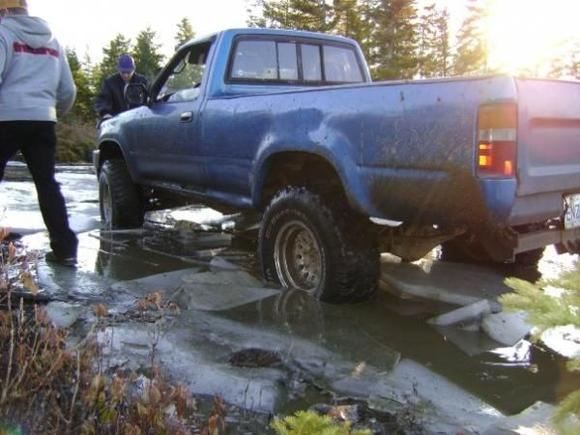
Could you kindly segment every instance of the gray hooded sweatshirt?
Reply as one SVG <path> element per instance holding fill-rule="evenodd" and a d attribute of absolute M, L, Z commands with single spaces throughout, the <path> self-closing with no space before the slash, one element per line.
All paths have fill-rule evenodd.
<path fill-rule="evenodd" d="M 0 121 L 57 121 L 57 115 L 63 115 L 72 107 L 76 94 L 76 89 L 64 50 L 53 36 L 48 24 L 40 18 L 23 15 L 5 17 L 0 19 Z"/>

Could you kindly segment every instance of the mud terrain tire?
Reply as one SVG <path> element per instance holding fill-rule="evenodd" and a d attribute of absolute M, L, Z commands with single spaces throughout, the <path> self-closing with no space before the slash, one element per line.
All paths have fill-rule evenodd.
<path fill-rule="evenodd" d="M 139 188 L 133 182 L 128 171 L 126 164 L 123 159 L 111 159 L 103 163 L 99 177 L 99 201 L 101 217 L 102 222 L 105 227 L 111 229 L 117 229 L 136 228 L 142 226 L 144 217 L 144 211 L 142 197 Z"/>
<path fill-rule="evenodd" d="M 376 241 L 369 224 L 363 217 L 357 215 L 339 200 L 343 205 L 332 206 L 319 195 L 309 191 L 305 188 L 287 187 L 276 194 L 265 211 L 260 229 L 258 253 L 263 275 L 268 280 L 289 288 L 296 288 L 306 291 L 316 298 L 323 301 L 337 303 L 361 301 L 370 298 L 376 291 L 379 273 L 379 254 Z"/>

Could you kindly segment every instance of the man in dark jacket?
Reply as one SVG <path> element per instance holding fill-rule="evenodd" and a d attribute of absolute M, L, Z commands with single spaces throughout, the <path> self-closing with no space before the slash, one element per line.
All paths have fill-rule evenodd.
<path fill-rule="evenodd" d="M 58 183 L 55 179 L 55 155 L 56 143 L 55 126 L 58 116 L 64 115 L 74 104 L 76 89 L 64 49 L 53 35 L 47 23 L 39 18 L 28 15 L 26 0 L 0 0 L 0 182 L 3 177 L 5 166 L 18 150 L 22 153 L 35 183 L 41 212 L 49 233 L 52 252 L 47 254 L 46 260 L 69 266 L 75 266 L 78 240 L 69 226 L 65 202 Z"/>
<path fill-rule="evenodd" d="M 128 84 L 143 84 L 147 87 L 147 79 L 142 75 L 135 72 L 135 64 L 133 58 L 126 54 L 119 56 L 117 68 L 118 72 L 105 79 L 97 96 L 95 105 L 98 116 L 101 120 L 105 120 L 120 113 L 129 109 L 124 98 L 124 93 L 125 89 Z"/>

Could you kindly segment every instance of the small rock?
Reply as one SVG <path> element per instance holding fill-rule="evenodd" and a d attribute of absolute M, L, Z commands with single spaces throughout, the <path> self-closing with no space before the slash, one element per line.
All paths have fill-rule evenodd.
<path fill-rule="evenodd" d="M 73 325 L 80 316 L 82 312 L 82 307 L 79 305 L 75 305 L 64 302 L 56 301 L 46 305 L 45 310 L 48 316 L 56 327 L 61 328 L 67 328 Z"/>
<path fill-rule="evenodd" d="M 480 319 L 491 312 L 491 305 L 487 299 L 483 299 L 479 301 L 462 307 L 436 317 L 429 320 L 428 323 L 439 326 L 448 326 L 460 323 L 472 323 Z"/>
<path fill-rule="evenodd" d="M 574 359 L 580 358 L 580 329 L 579 329 L 573 325 L 568 325 L 564 326 L 557 326 L 544 331 L 541 336 L 542 341 L 553 350 L 563 356 Z"/>
<path fill-rule="evenodd" d="M 499 342 L 506 345 L 511 346 L 515 344 L 530 333 L 532 326 L 526 322 L 526 313 L 520 311 L 518 312 L 503 312 L 495 314 L 491 314 L 485 317 L 482 323 L 482 328 L 490 337 Z"/>

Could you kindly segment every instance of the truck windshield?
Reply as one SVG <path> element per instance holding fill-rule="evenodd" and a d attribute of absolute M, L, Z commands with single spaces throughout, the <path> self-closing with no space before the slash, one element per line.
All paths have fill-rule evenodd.
<path fill-rule="evenodd" d="M 354 48 L 348 45 L 330 44 L 311 42 L 299 42 L 279 40 L 255 39 L 245 37 L 236 42 L 230 62 L 229 81 L 234 82 L 257 83 L 271 83 L 307 85 L 326 85 L 365 82 Z"/>

